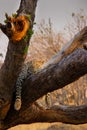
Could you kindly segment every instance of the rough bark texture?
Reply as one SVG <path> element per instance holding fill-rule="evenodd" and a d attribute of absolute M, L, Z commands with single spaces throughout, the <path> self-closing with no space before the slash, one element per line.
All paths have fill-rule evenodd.
<path fill-rule="evenodd" d="M 61 88 L 70 83 L 76 80 L 83 75 L 87 73 L 87 43 L 86 45 L 87 39 L 87 27 L 85 27 L 82 31 L 77 34 L 67 45 L 67 47 L 62 50 L 47 63 L 44 65 L 42 69 L 37 71 L 36 73 L 31 75 L 25 82 L 23 85 L 22 100 L 22 107 L 20 111 L 15 111 L 13 107 L 14 101 L 13 93 L 15 89 L 15 83 L 21 67 L 26 57 L 26 56 L 23 52 L 27 44 L 28 46 L 29 44 L 29 39 L 25 42 L 22 40 L 19 42 L 15 44 L 10 41 L 9 40 L 8 48 L 5 60 L 3 65 L 0 71 L 0 124 L 0 130 L 4 130 L 18 124 L 27 124 L 35 122 L 57 122 L 55 121 L 74 124 L 78 124 L 87 123 L 87 107 L 86 105 L 82 106 L 76 106 L 78 107 L 72 106 L 73 107 L 61 106 L 54 106 L 48 110 L 46 110 L 38 105 L 38 104 L 34 103 L 36 100 L 45 94 Z M 33 23 L 35 15 L 35 11 L 37 2 L 37 0 L 21 0 L 21 2 L 20 7 L 18 11 L 18 15 L 23 14 L 31 14 L 32 22 Z M 0 23 L 0 27 L 2 26 Z"/>

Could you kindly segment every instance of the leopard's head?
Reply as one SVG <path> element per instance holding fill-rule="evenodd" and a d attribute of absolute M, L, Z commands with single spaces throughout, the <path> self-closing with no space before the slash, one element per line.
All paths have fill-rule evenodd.
<path fill-rule="evenodd" d="M 6 26 L 5 24 L 6 29 L 5 32 L 6 30 L 5 34 L 9 37 L 8 38 L 14 42 L 16 42 L 22 40 L 25 36 L 27 32 L 30 27 L 30 23 L 27 17 L 27 16 L 22 15 L 15 18 L 13 17 L 8 17 L 7 21 L 6 22 Z"/>

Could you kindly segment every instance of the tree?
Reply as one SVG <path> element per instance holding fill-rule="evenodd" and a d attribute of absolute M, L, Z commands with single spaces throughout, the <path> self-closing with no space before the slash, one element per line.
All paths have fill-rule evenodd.
<path fill-rule="evenodd" d="M 14 33 L 9 33 L 9 28 L 13 27 L 10 21 L 11 21 L 11 17 L 9 17 L 6 13 L 6 19 L 9 21 L 6 21 L 6 25 L 0 24 L 0 27 L 3 32 L 8 36 L 9 40 L 7 52 L 5 60 L 1 68 L 0 73 L 0 130 L 4 130 L 19 124 L 27 124 L 37 122 L 61 122 L 73 124 L 78 124 L 87 123 L 87 105 L 77 106 L 59 106 L 55 105 L 48 109 L 46 109 L 42 107 L 37 103 L 35 101 L 42 96 L 48 93 L 58 89 L 62 88 L 66 85 L 76 80 L 83 75 L 87 73 L 87 43 L 86 45 L 87 39 L 87 27 L 84 28 L 76 35 L 74 37 L 67 45 L 65 48 L 64 48 L 57 54 L 53 57 L 44 65 L 42 69 L 38 70 L 36 73 L 32 73 L 25 81 L 23 85 L 22 98 L 22 107 L 20 111 L 15 111 L 13 107 L 14 103 L 14 97 L 15 99 L 14 93 L 16 80 L 18 75 L 27 55 L 27 51 L 25 51 L 29 44 L 30 39 L 34 20 L 36 7 L 37 3 L 37 0 L 21 0 L 20 6 L 16 16 L 14 18 L 15 20 L 19 19 L 20 23 L 22 21 L 22 17 L 19 17 L 19 15 L 23 15 L 25 19 L 25 15 L 29 18 L 31 15 L 31 25 L 29 25 L 29 30 L 31 31 L 27 33 L 24 38 L 19 40 L 19 41 L 14 42 L 13 38 L 12 40 L 12 35 L 14 35 Z M 19 24 L 18 28 L 21 32 L 21 28 L 22 24 Z"/>

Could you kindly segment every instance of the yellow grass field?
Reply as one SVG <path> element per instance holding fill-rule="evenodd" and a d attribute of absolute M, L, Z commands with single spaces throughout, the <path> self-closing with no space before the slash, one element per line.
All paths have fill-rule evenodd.
<path fill-rule="evenodd" d="M 26 125 L 21 125 L 14 127 L 8 130 L 87 130 L 87 124 L 79 125 L 72 125 L 60 123 L 34 123 L 36 124 Z"/>

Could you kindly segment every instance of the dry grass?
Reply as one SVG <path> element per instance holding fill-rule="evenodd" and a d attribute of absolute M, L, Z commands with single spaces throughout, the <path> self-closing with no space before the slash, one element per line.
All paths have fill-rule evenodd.
<path fill-rule="evenodd" d="M 87 124 L 81 125 L 72 125 L 60 123 L 34 123 L 36 124 L 26 125 L 21 125 L 14 127 L 8 130 L 87 130 Z"/>

